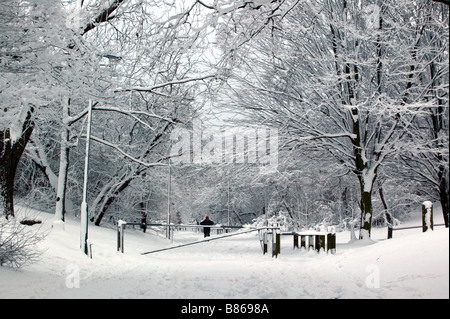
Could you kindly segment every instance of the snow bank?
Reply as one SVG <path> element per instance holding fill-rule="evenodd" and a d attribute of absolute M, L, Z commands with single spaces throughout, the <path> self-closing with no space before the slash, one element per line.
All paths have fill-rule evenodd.
<path fill-rule="evenodd" d="M 277 259 L 262 254 L 257 235 L 252 233 L 143 256 L 142 252 L 170 246 L 170 241 L 157 235 L 127 228 L 125 232 L 125 254 L 116 252 L 116 229 L 89 226 L 89 238 L 93 245 L 93 259 L 87 258 L 80 250 L 80 221 L 67 219 L 64 231 L 60 228 L 51 228 L 52 215 L 41 213 L 40 218 L 48 228 L 50 233 L 42 244 L 46 251 L 39 262 L 16 271 L 0 267 L 0 298 L 216 298 L 435 298 L 449 298 L 449 237 L 448 229 L 440 227 L 431 232 L 409 231 L 396 233 L 393 240 L 348 243 L 350 236 L 348 232 L 337 233 L 337 251 L 335 255 L 320 254 L 292 249 L 292 236 L 282 236 L 281 254 Z M 173 245 L 203 239 L 203 234 L 194 232 L 176 232 Z"/>

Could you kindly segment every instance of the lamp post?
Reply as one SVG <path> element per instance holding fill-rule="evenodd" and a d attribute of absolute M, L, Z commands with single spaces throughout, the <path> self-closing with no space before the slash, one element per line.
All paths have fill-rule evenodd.
<path fill-rule="evenodd" d="M 227 214 L 228 212 L 227 220 L 228 226 L 231 226 L 230 213 L 230 183 L 229 176 L 227 173 L 228 181 L 228 195 L 227 202 L 228 200 L 227 207 Z"/>
<path fill-rule="evenodd" d="M 85 158 L 84 178 L 83 191 L 83 197 L 81 207 L 81 222 L 80 243 L 80 247 L 87 256 L 88 254 L 88 216 L 87 193 L 88 178 L 89 162 L 90 142 L 91 130 L 92 106 L 92 102 L 93 101 L 89 100 L 89 105 L 87 117 L 86 147 Z"/>
<path fill-rule="evenodd" d="M 167 201 L 168 199 L 167 208 L 167 225 L 170 225 L 170 215 L 171 197 L 171 175 L 170 156 L 168 159 L 168 168 L 169 172 L 168 177 L 168 186 Z M 166 238 L 171 239 L 170 228 L 170 226 L 167 226 Z"/>

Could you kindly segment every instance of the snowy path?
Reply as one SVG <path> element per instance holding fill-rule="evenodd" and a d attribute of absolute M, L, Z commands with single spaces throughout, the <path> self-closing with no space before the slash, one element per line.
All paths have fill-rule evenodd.
<path fill-rule="evenodd" d="M 90 240 L 94 243 L 92 260 L 86 258 L 79 250 L 79 224 L 75 221 L 67 221 L 65 231 L 53 229 L 43 244 L 47 249 L 40 262 L 17 271 L 0 267 L 0 298 L 227 298 L 445 298 L 449 298 L 449 234 L 447 229 L 441 227 L 430 233 L 410 232 L 394 234 L 398 238 L 388 241 L 381 241 L 371 245 L 347 244 L 349 233 L 338 233 L 338 246 L 336 255 L 292 250 L 292 236 L 282 236 L 281 255 L 277 258 L 262 255 L 257 234 L 251 233 L 158 253 L 142 256 L 142 252 L 170 245 L 166 239 L 137 231 L 127 230 L 125 238 L 125 254 L 116 253 L 115 230 L 106 228 L 90 227 Z M 202 234 L 189 232 L 175 232 L 175 244 L 200 239 Z M 380 239 L 385 235 L 385 230 L 379 230 Z M 79 288 L 70 288 L 77 283 L 79 277 Z"/>

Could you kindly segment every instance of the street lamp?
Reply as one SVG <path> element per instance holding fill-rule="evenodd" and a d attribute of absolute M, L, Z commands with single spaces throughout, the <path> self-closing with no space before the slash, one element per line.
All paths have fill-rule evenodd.
<path fill-rule="evenodd" d="M 87 117 L 86 147 L 85 158 L 84 180 L 83 189 L 83 198 L 81 206 L 81 222 L 80 243 L 80 247 L 87 256 L 88 254 L 88 216 L 87 193 L 89 163 L 90 142 L 91 132 L 92 107 L 92 100 L 89 100 L 89 105 Z"/>
<path fill-rule="evenodd" d="M 167 225 L 170 225 L 170 215 L 171 197 L 171 175 L 170 156 L 168 159 L 168 168 L 169 172 L 168 177 L 168 192 L 167 197 L 168 201 L 167 210 Z M 170 228 L 170 226 L 167 226 L 166 238 L 171 239 Z"/>

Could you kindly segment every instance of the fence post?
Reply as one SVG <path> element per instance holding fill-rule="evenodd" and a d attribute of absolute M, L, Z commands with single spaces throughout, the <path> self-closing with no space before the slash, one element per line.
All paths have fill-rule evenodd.
<path fill-rule="evenodd" d="M 124 252 L 124 229 L 126 224 L 128 224 L 125 221 L 121 220 L 119 220 L 117 224 L 118 230 L 118 235 L 117 240 L 118 240 L 117 245 L 117 249 L 118 251 L 120 250 L 123 254 Z"/>
<path fill-rule="evenodd" d="M 325 251 L 325 235 L 317 235 L 315 236 L 316 242 L 316 244 L 315 242 L 317 252 L 320 252 L 320 250 L 322 247 Z"/>
<path fill-rule="evenodd" d="M 275 229 L 272 229 L 272 257 L 276 255 L 277 252 L 277 248 L 275 242 L 276 235 L 275 233 Z"/>
<path fill-rule="evenodd" d="M 263 233 L 263 255 L 265 255 L 268 251 L 268 246 L 267 244 L 268 240 L 267 236 L 268 238 L 268 233 L 267 231 Z"/>
<path fill-rule="evenodd" d="M 327 230 L 327 239 L 326 237 L 327 243 L 327 254 L 329 250 L 330 252 L 331 250 L 331 254 L 334 254 L 336 251 L 336 230 L 335 226 L 329 226 Z"/>
<path fill-rule="evenodd" d="M 121 252 L 124 253 L 124 232 L 125 224 L 121 224 Z"/>
<path fill-rule="evenodd" d="M 272 257 L 275 255 L 276 258 L 281 251 L 281 233 L 280 229 L 275 230 L 274 228 L 273 233 L 275 236 L 275 244 L 273 248 L 274 253 L 273 253 Z"/>
<path fill-rule="evenodd" d="M 120 249 L 120 228 L 118 223 L 117 225 L 117 251 L 121 250 Z"/>
<path fill-rule="evenodd" d="M 300 238 L 300 248 L 305 248 L 306 251 L 306 237 L 305 235 L 301 235 Z"/>
<path fill-rule="evenodd" d="M 336 251 L 336 233 L 328 233 L 327 236 L 327 254 L 329 250 L 330 252 L 331 250 L 331 254 L 334 254 Z"/>
<path fill-rule="evenodd" d="M 310 250 L 310 248 L 314 249 L 314 235 L 309 235 L 308 238 L 308 250 Z"/>
<path fill-rule="evenodd" d="M 93 255 L 92 249 L 93 243 L 88 240 L 88 247 L 89 255 L 90 259 L 92 259 L 92 255 Z"/>
<path fill-rule="evenodd" d="M 258 232 L 258 236 L 260 243 L 261 247 L 264 253 L 263 243 L 263 239 L 261 230 L 259 228 Z"/>
<path fill-rule="evenodd" d="M 293 235 L 293 246 L 294 250 L 295 248 L 299 248 L 298 237 L 298 236 L 295 232 Z"/>
<path fill-rule="evenodd" d="M 428 201 L 426 201 L 422 203 L 422 228 L 423 232 L 425 232 L 429 229 L 433 230 L 434 227 L 433 222 L 433 206 L 432 202 Z"/>

